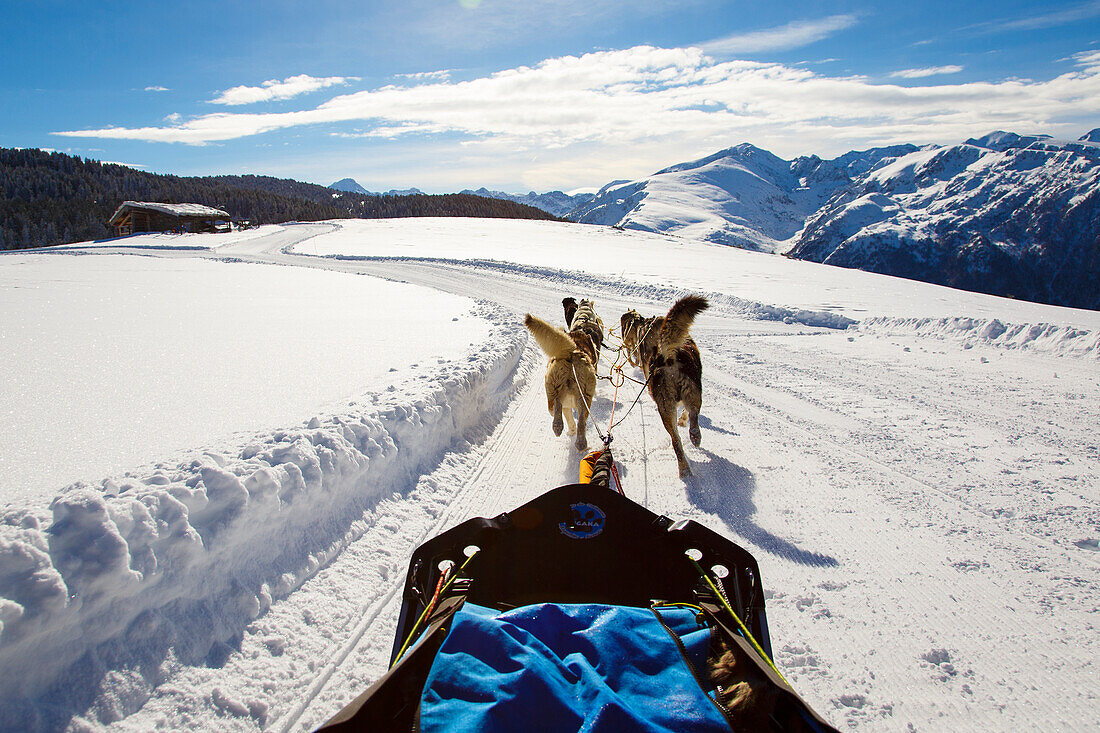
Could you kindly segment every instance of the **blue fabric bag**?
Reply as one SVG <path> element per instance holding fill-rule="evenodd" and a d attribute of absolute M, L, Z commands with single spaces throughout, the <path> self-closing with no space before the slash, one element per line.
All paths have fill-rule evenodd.
<path fill-rule="evenodd" d="M 650 609 L 592 604 L 538 604 L 502 612 L 467 603 L 455 615 L 451 629 L 431 668 L 421 701 L 421 731 L 533 731 L 730 731 L 729 725 L 713 701 L 706 694 L 673 639 Z M 658 608 L 661 618 L 681 640 L 694 671 L 706 680 L 706 658 L 710 643 L 710 628 L 698 624 L 694 610 L 680 607 Z"/>

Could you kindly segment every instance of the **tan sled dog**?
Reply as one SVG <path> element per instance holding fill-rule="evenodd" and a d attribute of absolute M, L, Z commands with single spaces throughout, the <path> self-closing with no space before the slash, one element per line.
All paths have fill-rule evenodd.
<path fill-rule="evenodd" d="M 545 386 L 548 408 L 553 417 L 552 430 L 556 436 L 560 436 L 563 426 L 563 414 L 570 435 L 576 434 L 575 446 L 579 451 L 587 448 L 586 425 L 596 386 L 596 373 L 594 363 L 587 354 L 595 354 L 595 349 L 589 336 L 582 331 L 568 332 L 530 314 L 525 315 L 525 325 L 531 332 L 539 346 L 549 358 L 545 379 Z M 574 409 L 578 415 L 575 424 L 573 415 Z"/>
<path fill-rule="evenodd" d="M 677 301 L 665 317 L 644 318 L 634 311 L 629 311 L 622 316 L 621 323 L 624 343 L 637 354 L 638 362 L 648 382 L 648 389 L 655 403 L 663 424 L 671 438 L 681 478 L 691 475 L 676 425 L 689 424 L 689 439 L 697 448 L 701 443 L 701 433 L 698 422 L 702 399 L 701 360 L 698 348 L 689 335 L 690 329 L 696 315 L 710 306 L 707 300 L 701 296 L 689 295 Z M 678 421 L 676 415 L 681 402 L 685 408 Z"/>
<path fill-rule="evenodd" d="M 579 304 L 573 297 L 563 298 L 563 305 L 567 330 L 571 333 L 582 329 L 590 338 L 594 347 L 593 363 L 598 364 L 598 355 L 603 345 L 604 331 L 603 322 L 594 310 L 594 301 L 587 299 L 582 299 Z"/>

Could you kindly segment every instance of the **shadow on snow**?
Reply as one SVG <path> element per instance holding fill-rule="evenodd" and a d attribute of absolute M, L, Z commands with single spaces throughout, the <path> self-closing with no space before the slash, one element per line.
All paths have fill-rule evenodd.
<path fill-rule="evenodd" d="M 839 564 L 836 559 L 828 555 L 803 549 L 763 528 L 751 519 L 757 510 L 751 498 L 756 490 L 756 481 L 752 472 L 710 451 L 700 448 L 709 460 L 705 462 L 691 461 L 694 476 L 685 480 L 687 495 L 692 504 L 703 511 L 714 514 L 723 520 L 732 531 L 768 552 L 800 564 L 821 567 L 833 567 Z"/>

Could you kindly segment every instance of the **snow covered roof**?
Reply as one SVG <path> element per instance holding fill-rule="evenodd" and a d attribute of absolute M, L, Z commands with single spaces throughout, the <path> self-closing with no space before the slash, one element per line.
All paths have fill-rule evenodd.
<path fill-rule="evenodd" d="M 172 216 L 231 218 L 228 212 L 201 204 L 187 203 L 173 204 L 150 202 L 124 201 L 112 216 L 110 220 L 112 224 L 126 212 L 131 210 L 142 209 L 155 211 Z"/>

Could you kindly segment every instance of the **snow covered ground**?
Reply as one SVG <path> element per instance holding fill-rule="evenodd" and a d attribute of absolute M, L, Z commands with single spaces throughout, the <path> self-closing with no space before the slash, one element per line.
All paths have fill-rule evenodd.
<path fill-rule="evenodd" d="M 693 329 L 704 358 L 703 446 L 686 450 L 696 476 L 684 482 L 647 396 L 615 433 L 627 496 L 661 514 L 700 521 L 748 548 L 760 561 L 777 663 L 803 696 L 838 727 L 863 730 L 1024 729 L 1094 730 L 1100 721 L 1096 680 L 1100 520 L 1100 314 L 1024 303 L 662 236 L 579 225 L 497 220 L 413 219 L 290 225 L 231 235 L 157 236 L 0 257 L 0 358 L 6 377 L 0 419 L 0 730 L 307 730 L 323 722 L 385 670 L 408 556 L 417 544 L 471 516 L 493 516 L 576 476 L 577 455 L 568 439 L 552 437 L 542 389 L 544 359 L 521 326 L 524 311 L 558 321 L 563 295 L 591 296 L 609 327 L 627 307 L 656 315 L 686 291 L 702 292 L 713 302 Z M 600 382 L 593 416 L 605 428 L 613 405 L 621 416 L 637 393 Z"/>

